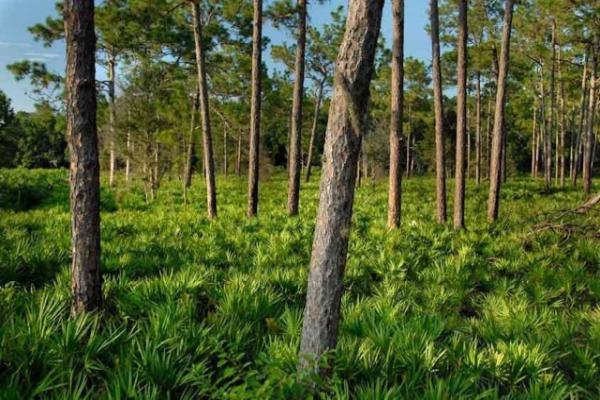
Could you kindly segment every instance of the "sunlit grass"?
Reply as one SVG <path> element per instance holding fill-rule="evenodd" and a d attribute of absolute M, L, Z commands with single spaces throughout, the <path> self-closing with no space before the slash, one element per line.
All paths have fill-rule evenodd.
<path fill-rule="evenodd" d="M 185 203 L 179 181 L 165 181 L 154 203 L 146 203 L 141 188 L 102 189 L 102 257 L 106 313 L 69 318 L 69 228 L 67 171 L 0 171 L 0 398 L 50 397 L 55 398 L 305 398 L 296 381 L 296 366 L 318 194 L 318 178 L 303 186 L 300 217 L 286 217 L 286 176 L 276 172 L 260 188 L 259 218 L 248 220 L 245 216 L 245 179 L 219 177 L 219 218 L 210 222 L 205 215 L 203 183 L 197 177 Z M 357 192 L 342 308 L 343 313 L 333 379 L 318 395 L 324 398 L 392 399 L 517 398 L 549 399 L 600 397 L 600 244 L 592 239 L 549 232 L 531 235 L 530 230 L 548 211 L 575 206 L 584 198 L 580 191 L 569 188 L 546 194 L 541 182 L 514 178 L 503 188 L 500 220 L 490 227 L 485 221 L 486 185 L 467 189 L 467 231 L 458 233 L 434 222 L 433 179 L 417 178 L 404 182 L 402 228 L 394 233 L 386 230 L 386 184 L 366 182 Z"/>

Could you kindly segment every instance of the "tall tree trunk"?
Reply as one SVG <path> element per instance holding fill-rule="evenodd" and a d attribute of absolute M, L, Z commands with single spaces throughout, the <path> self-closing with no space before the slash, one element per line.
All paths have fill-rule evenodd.
<path fill-rule="evenodd" d="M 447 218 L 446 203 L 446 176 L 445 165 L 444 142 L 442 83 L 440 56 L 438 0 L 430 0 L 431 39 L 432 41 L 432 71 L 434 98 L 435 126 L 436 167 L 436 205 L 437 219 L 439 223 L 445 223 Z"/>
<path fill-rule="evenodd" d="M 261 96 L 262 30 L 262 0 L 253 0 L 254 11 L 253 12 L 253 39 L 252 62 L 252 80 L 250 133 L 249 156 L 248 179 L 248 195 L 247 216 L 251 217 L 256 216 L 258 209 L 259 164 L 261 104 Z"/>
<path fill-rule="evenodd" d="M 513 12 L 514 0 L 506 0 L 503 27 L 501 47 L 501 56 L 499 66 L 498 80 L 496 96 L 492 150 L 489 197 L 488 202 L 488 220 L 491 222 L 496 220 L 498 216 L 501 181 L 501 170 L 502 146 L 504 131 L 504 113 L 506 93 L 506 81 L 508 72 L 511 30 Z"/>
<path fill-rule="evenodd" d="M 115 70 L 116 58 L 111 52 L 108 59 L 108 83 L 109 105 L 108 104 L 109 112 L 109 164 L 109 184 L 112 188 L 114 185 L 114 181 L 116 166 L 115 141 L 116 137 L 115 124 L 116 117 L 115 100 L 115 94 L 116 74 Z"/>
<path fill-rule="evenodd" d="M 237 176 L 241 176 L 241 157 L 242 149 L 241 151 L 242 145 L 242 130 L 240 130 L 238 134 L 237 146 L 236 157 L 236 174 Z"/>
<path fill-rule="evenodd" d="M 559 154 L 559 166 L 560 170 L 559 174 L 560 186 L 563 187 L 565 183 L 565 169 L 566 165 L 565 156 L 565 146 L 566 128 L 565 105 L 565 98 L 564 83 L 562 77 L 561 64 L 560 60 L 561 56 L 561 49 L 559 46 L 558 53 L 558 58 L 557 62 L 559 86 L 558 97 L 559 95 L 559 113 L 560 133 L 559 148 L 558 146 Z"/>
<path fill-rule="evenodd" d="M 288 198 L 287 207 L 288 215 L 294 215 L 298 214 L 301 167 L 302 108 L 304 93 L 305 50 L 306 38 L 306 29 L 307 9 L 306 0 L 297 0 L 298 12 L 298 22 L 297 41 L 295 65 L 295 79 L 293 93 L 292 115 L 290 141 L 290 149 L 288 163 Z"/>
<path fill-rule="evenodd" d="M 413 175 L 414 173 L 416 154 L 416 136 L 412 134 L 412 138 L 411 153 L 409 171 L 409 177 Z"/>
<path fill-rule="evenodd" d="M 318 122 L 318 118 L 322 100 L 323 94 L 324 84 L 324 80 L 317 85 L 317 93 L 315 107 L 314 111 L 309 144 L 308 154 L 306 168 L 306 182 L 310 182 L 313 155 L 314 149 L 314 142 L 315 140 Z"/>
<path fill-rule="evenodd" d="M 195 132 L 196 122 L 195 118 L 199 108 L 199 92 L 197 87 L 196 90 L 196 94 L 192 97 L 191 102 L 190 130 L 188 139 L 187 144 L 186 157 L 186 161 L 184 175 L 184 189 L 190 188 L 192 181 L 193 171 L 193 167 L 195 155 Z"/>
<path fill-rule="evenodd" d="M 583 158 L 583 185 L 585 193 L 590 194 L 592 187 L 593 148 L 594 140 L 594 118 L 596 102 L 596 80 L 598 53 L 597 43 L 594 43 L 592 47 L 592 58 L 590 82 L 589 101 L 587 117 L 586 131 Z"/>
<path fill-rule="evenodd" d="M 334 88 L 330 108 L 324 152 L 325 159 L 320 186 L 320 199 L 314 236 L 300 350 L 300 369 L 302 373 L 316 373 L 325 377 L 331 368 L 322 368 L 321 357 L 328 351 L 335 348 L 340 317 L 340 306 L 351 222 L 357 166 L 369 96 L 369 87 L 373 71 L 374 58 L 380 27 L 383 0 L 350 0 L 344 38 L 337 58 Z"/>
<path fill-rule="evenodd" d="M 133 151 L 132 148 L 131 130 L 128 127 L 127 136 L 127 142 L 126 144 L 127 148 L 125 172 L 125 179 L 128 184 L 130 182 L 131 164 L 131 159 Z M 127 121 L 129 125 L 130 122 L 130 111 L 128 110 L 127 117 Z"/>
<path fill-rule="evenodd" d="M 584 143 L 586 115 L 587 109 L 586 105 L 587 83 L 587 75 L 588 71 L 587 67 L 588 61 L 588 52 L 586 48 L 583 63 L 583 70 L 581 88 L 579 123 L 577 138 L 575 148 L 575 156 L 574 167 L 572 175 L 572 185 L 576 187 L 579 169 L 579 165 L 581 164 L 583 144 Z"/>
<path fill-rule="evenodd" d="M 392 28 L 393 32 L 391 84 L 391 109 L 389 143 L 390 147 L 389 170 L 388 215 L 387 225 L 391 230 L 400 227 L 401 213 L 401 182 L 402 178 L 401 155 L 403 131 L 403 109 L 404 97 L 403 93 L 404 71 L 403 64 L 404 58 L 403 54 L 404 40 L 404 0 L 392 0 Z"/>
<path fill-rule="evenodd" d="M 458 5 L 459 10 L 458 19 L 458 38 L 457 47 L 458 51 L 457 70 L 457 111 L 455 173 L 454 214 L 454 228 L 458 230 L 464 228 L 465 184 L 465 136 L 467 128 L 467 106 L 466 102 L 467 80 L 467 36 L 468 32 L 467 11 L 467 0 L 459 0 Z"/>
<path fill-rule="evenodd" d="M 486 137 L 487 147 L 486 151 L 487 159 L 487 178 L 489 179 L 491 175 L 491 158 L 492 136 L 491 115 L 492 115 L 491 111 L 492 97 L 490 96 L 487 103 L 486 124 Z"/>
<path fill-rule="evenodd" d="M 533 108 L 532 123 L 532 139 L 531 168 L 531 177 L 534 178 L 537 176 L 536 168 L 537 170 L 537 162 L 536 158 L 537 152 L 537 112 L 537 102 L 538 101 L 534 100 Z"/>
<path fill-rule="evenodd" d="M 482 157 L 481 132 L 481 108 L 482 104 L 481 99 L 481 75 L 479 70 L 477 71 L 476 94 L 476 128 L 475 149 L 476 153 L 475 170 L 475 180 L 478 186 L 481 182 L 481 161 Z"/>
<path fill-rule="evenodd" d="M 95 51 L 96 40 L 94 29 L 94 0 L 65 0 L 63 11 L 66 46 L 66 92 L 67 136 L 69 140 L 70 160 L 70 188 L 72 248 L 72 293 L 73 299 L 72 312 L 79 313 L 95 310 L 102 306 L 102 281 L 100 267 L 100 228 L 99 197 L 100 193 L 99 174 L 98 144 L 96 120 Z"/>
<path fill-rule="evenodd" d="M 544 73 L 543 65 L 541 65 L 540 70 L 541 77 L 540 82 L 541 86 L 542 112 L 542 118 L 544 134 L 544 179 L 546 188 L 549 188 L 551 181 L 552 159 L 552 139 L 551 135 L 552 123 L 552 117 L 548 118 L 546 116 L 545 96 Z M 552 105 L 549 113 L 552 114 Z"/>
<path fill-rule="evenodd" d="M 207 210 L 208 218 L 213 220 L 217 215 L 217 205 L 214 158 L 210 120 L 208 91 L 206 75 L 204 51 L 202 47 L 202 25 L 199 7 L 197 0 L 192 0 L 191 4 L 193 23 L 193 29 L 195 45 L 196 64 L 198 79 L 199 101 L 203 140 L 203 162 L 206 182 L 207 198 Z"/>
<path fill-rule="evenodd" d="M 224 121 L 223 124 L 223 170 L 224 176 L 228 177 L 228 154 L 227 141 L 228 137 L 227 132 L 227 125 Z"/>
<path fill-rule="evenodd" d="M 551 134 L 554 134 L 555 138 L 555 154 L 554 161 L 555 183 L 557 186 L 558 182 L 559 160 L 559 140 L 556 114 L 557 116 L 556 91 L 556 26 L 556 21 L 553 17 L 552 22 L 552 58 L 551 71 L 550 92 L 551 98 L 550 121 Z"/>

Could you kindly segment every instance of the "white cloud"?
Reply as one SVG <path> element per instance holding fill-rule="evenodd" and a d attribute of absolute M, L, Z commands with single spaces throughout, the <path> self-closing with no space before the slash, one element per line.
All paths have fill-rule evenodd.
<path fill-rule="evenodd" d="M 28 48 L 32 47 L 32 45 L 28 43 L 10 42 L 0 41 L 0 48 L 9 48 L 13 47 Z"/>
<path fill-rule="evenodd" d="M 54 53 L 40 52 L 28 52 L 23 54 L 28 57 L 29 57 L 45 59 L 53 59 L 59 57 L 59 54 Z"/>

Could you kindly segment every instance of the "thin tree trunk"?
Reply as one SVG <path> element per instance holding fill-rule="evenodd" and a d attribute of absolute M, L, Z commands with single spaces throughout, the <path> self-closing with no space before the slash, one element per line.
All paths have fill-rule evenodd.
<path fill-rule="evenodd" d="M 298 25 L 296 54 L 295 65 L 295 79 L 293 93 L 292 116 L 290 142 L 290 149 L 288 163 L 288 198 L 287 207 L 288 215 L 298 215 L 300 185 L 301 165 L 301 145 L 302 123 L 302 106 L 304 94 L 305 49 L 306 41 L 306 27 L 307 9 L 306 0 L 297 0 L 298 14 Z"/>
<path fill-rule="evenodd" d="M 97 128 L 96 123 L 95 52 L 94 11 L 94 0 L 65 0 L 64 5 L 64 22 L 67 64 L 66 71 L 66 90 L 67 136 L 69 140 L 70 160 L 70 186 L 72 249 L 72 294 L 73 298 L 72 311 L 78 313 L 96 310 L 102 306 L 102 281 L 100 269 L 100 228 L 99 197 L 100 193 Z"/>
<path fill-rule="evenodd" d="M 560 64 L 561 53 L 561 49 L 559 46 L 558 53 L 558 58 L 557 62 L 559 86 L 559 90 L 558 94 L 559 98 L 559 116 L 560 126 L 559 155 L 559 164 L 560 170 L 559 174 L 560 186 L 564 188 L 565 180 L 565 169 L 566 165 L 565 156 L 565 143 L 566 129 L 565 106 L 565 98 L 564 83 L 562 79 L 561 62 Z"/>
<path fill-rule="evenodd" d="M 580 115 L 579 126 L 575 149 L 575 156 L 574 167 L 572 175 L 572 185 L 576 187 L 579 168 L 583 153 L 582 151 L 585 133 L 585 125 L 587 108 L 586 105 L 587 81 L 587 75 L 588 53 L 586 49 L 583 62 L 583 70 L 581 88 L 580 111 Z"/>
<path fill-rule="evenodd" d="M 241 151 L 242 145 L 242 132 L 240 129 L 238 136 L 237 144 L 236 159 L 236 174 L 237 176 L 241 176 L 241 157 L 242 149 Z"/>
<path fill-rule="evenodd" d="M 467 11 L 467 0 L 459 0 L 458 5 L 459 12 L 458 19 L 458 38 L 457 47 L 458 51 L 457 70 L 457 111 L 455 173 L 454 214 L 454 229 L 458 230 L 464 228 L 465 185 L 465 136 L 467 128 L 467 107 L 466 103 L 467 79 L 467 36 L 468 32 Z"/>
<path fill-rule="evenodd" d="M 112 188 L 114 185 L 114 181 L 116 166 L 115 141 L 116 137 L 115 124 L 116 117 L 115 100 L 115 89 L 116 77 L 115 66 L 116 62 L 114 54 L 110 54 L 108 61 L 108 83 L 109 105 L 108 104 L 109 112 L 109 137 L 110 135 L 109 144 L 109 184 Z"/>
<path fill-rule="evenodd" d="M 227 131 L 227 125 L 224 121 L 223 124 L 223 170 L 224 176 L 228 177 L 228 157 L 227 138 L 228 138 Z"/>
<path fill-rule="evenodd" d="M 404 0 L 392 0 L 392 28 L 393 32 L 391 84 L 391 105 L 390 126 L 389 143 L 390 147 L 389 170 L 388 215 L 387 225 L 391 230 L 400 227 L 401 215 L 401 182 L 402 178 L 401 155 L 403 131 L 403 108 L 404 98 L 403 91 L 404 73 L 403 62 L 404 58 L 403 54 L 404 40 Z"/>
<path fill-rule="evenodd" d="M 216 193 L 215 170 L 209 109 L 209 103 L 204 51 L 202 47 L 202 24 L 198 2 L 193 0 L 191 4 L 193 23 L 193 29 L 195 45 L 196 64 L 198 79 L 199 101 L 203 140 L 203 159 L 204 173 L 206 181 L 207 199 L 207 210 L 208 218 L 213 220 L 217 215 L 217 202 Z"/>
<path fill-rule="evenodd" d="M 592 62 L 591 67 L 589 101 L 587 116 L 586 132 L 585 139 L 583 159 L 583 187 L 586 194 L 591 193 L 592 185 L 593 150 L 594 138 L 594 118 L 596 102 L 596 73 L 598 53 L 598 49 L 593 46 L 592 49 Z M 598 45 L 595 42 L 594 45 Z"/>
<path fill-rule="evenodd" d="M 556 97 L 556 84 L 555 80 L 556 74 L 556 21 L 553 17 L 552 22 L 552 59 L 551 70 L 550 93 L 551 98 L 550 121 L 551 136 L 553 133 L 555 137 L 555 154 L 554 161 L 555 183 L 557 186 L 558 182 L 559 160 L 559 138 L 557 126 L 557 120 L 556 116 L 557 112 Z"/>
<path fill-rule="evenodd" d="M 481 135 L 481 75 L 479 69 L 477 72 L 476 95 L 476 128 L 475 149 L 476 153 L 475 172 L 475 181 L 478 186 L 481 182 L 481 164 L 482 154 Z"/>
<path fill-rule="evenodd" d="M 508 72 L 511 30 L 513 12 L 514 0 L 506 0 L 503 27 L 501 47 L 501 56 L 499 65 L 498 82 L 497 86 L 493 136 L 492 149 L 492 158 L 490 180 L 490 186 L 488 204 L 488 220 L 491 222 L 496 220 L 498 216 L 499 204 L 499 199 L 501 184 L 501 170 L 502 144 L 504 133 L 504 113 L 506 94 L 506 81 Z"/>
<path fill-rule="evenodd" d="M 192 102 L 190 121 L 190 130 L 188 139 L 187 143 L 186 158 L 186 162 L 184 176 L 184 190 L 190 187 L 192 182 L 193 170 L 194 159 L 195 151 L 195 128 L 196 123 L 195 119 L 199 108 L 199 92 L 200 91 L 196 90 L 196 94 L 192 97 L 191 104 Z"/>
<path fill-rule="evenodd" d="M 336 346 L 344 275 L 350 230 L 358 158 L 367 110 L 370 84 L 373 71 L 374 58 L 380 27 L 383 0 L 350 0 L 345 33 L 336 64 L 336 79 L 330 107 L 327 132 L 324 150 L 325 161 L 321 178 L 320 199 L 314 236 L 300 350 L 300 369 L 303 374 L 315 373 L 325 377 L 329 374 L 331 362 L 324 369 L 321 357 Z"/>
<path fill-rule="evenodd" d="M 262 0 L 253 0 L 254 11 L 253 12 L 253 39 L 252 62 L 252 82 L 250 128 L 249 160 L 248 175 L 248 195 L 247 216 L 252 217 L 256 215 L 258 210 L 259 168 L 260 129 L 261 107 L 261 95 L 262 31 Z"/>
<path fill-rule="evenodd" d="M 442 82 L 440 58 L 438 0 L 430 0 L 431 37 L 432 41 L 432 71 L 434 98 L 435 126 L 436 167 L 436 205 L 437 219 L 439 223 L 445 223 L 447 218 L 446 203 L 446 176 L 445 165 L 444 142 L 443 111 L 442 88 Z"/>
<path fill-rule="evenodd" d="M 314 143 L 315 141 L 318 122 L 318 118 L 322 100 L 323 94 L 323 90 L 324 82 L 319 82 L 317 89 L 317 93 L 315 107 L 314 111 L 309 144 L 308 154 L 306 168 L 306 182 L 310 182 L 312 163 L 314 148 Z"/>
<path fill-rule="evenodd" d="M 534 100 L 533 108 L 532 123 L 532 142 L 531 165 L 531 177 L 534 178 L 536 177 L 536 172 L 537 164 L 536 166 L 537 142 L 537 102 L 538 101 Z"/>
<path fill-rule="evenodd" d="M 551 135 L 552 123 L 552 117 L 546 118 L 545 96 L 544 75 L 543 64 L 540 69 L 541 79 L 540 81 L 541 85 L 542 111 L 542 116 L 544 135 L 544 177 L 546 188 L 549 188 L 551 182 L 552 160 L 552 139 Z M 551 107 L 550 114 L 552 113 L 552 105 Z"/>
<path fill-rule="evenodd" d="M 486 127 L 487 147 L 486 151 L 487 157 L 487 178 L 489 179 L 491 175 L 491 157 L 492 137 L 491 114 L 492 116 L 491 109 L 492 97 L 490 96 L 487 103 Z"/>
<path fill-rule="evenodd" d="M 410 159 L 409 176 L 412 176 L 414 173 L 416 154 L 416 136 L 412 134 L 411 156 Z"/>

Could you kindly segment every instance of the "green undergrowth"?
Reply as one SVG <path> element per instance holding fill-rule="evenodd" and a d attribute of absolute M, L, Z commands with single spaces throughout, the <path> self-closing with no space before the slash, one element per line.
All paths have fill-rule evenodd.
<path fill-rule="evenodd" d="M 219 218 L 211 222 L 205 217 L 204 186 L 197 176 L 185 202 L 179 181 L 165 181 L 154 202 L 146 203 L 142 189 L 119 182 L 117 190 L 102 189 L 102 266 L 104 274 L 105 313 L 69 318 L 70 226 L 67 171 L 0 171 L 0 399 L 41 398 L 171 399 L 188 398 L 244 399 L 303 398 L 309 396 L 297 385 L 296 366 L 318 194 L 318 179 L 303 185 L 299 217 L 286 217 L 286 175 L 277 172 L 260 186 L 259 218 L 245 218 L 245 178 L 218 178 Z M 357 190 L 342 309 L 342 318 L 332 381 L 319 386 L 314 398 L 406 399 L 549 399 L 600 398 L 600 243 L 577 233 L 533 229 L 548 213 L 578 205 L 585 197 L 577 190 L 569 188 L 544 192 L 543 183 L 514 177 L 502 188 L 501 219 L 491 226 L 485 222 L 487 186 L 467 185 L 467 231 L 457 233 L 434 222 L 434 179 L 417 177 L 404 182 L 401 230 L 386 231 L 386 182 L 365 184 Z"/>

